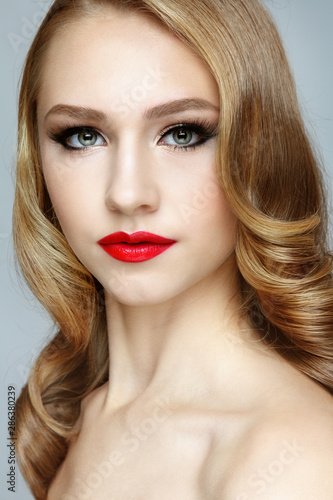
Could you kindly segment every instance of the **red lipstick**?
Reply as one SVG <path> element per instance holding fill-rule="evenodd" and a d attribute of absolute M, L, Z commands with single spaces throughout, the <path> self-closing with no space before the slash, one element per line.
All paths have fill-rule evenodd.
<path fill-rule="evenodd" d="M 147 232 L 140 231 L 130 235 L 124 232 L 119 232 L 113 233 L 103 238 L 97 242 L 111 257 L 124 262 L 142 262 L 154 258 L 172 246 L 177 241 L 169 239 Z"/>

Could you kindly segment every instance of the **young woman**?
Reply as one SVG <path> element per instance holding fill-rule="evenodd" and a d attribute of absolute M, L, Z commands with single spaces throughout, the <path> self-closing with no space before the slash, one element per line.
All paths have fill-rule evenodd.
<path fill-rule="evenodd" d="M 326 219 L 322 180 L 301 120 L 292 79 L 279 36 L 266 10 L 255 0 L 56 0 L 37 34 L 28 55 L 22 81 L 19 110 L 19 149 L 14 217 L 14 233 L 18 259 L 28 283 L 60 329 L 40 355 L 17 404 L 18 446 L 21 470 L 37 500 L 175 499 L 204 500 L 308 500 L 333 498 L 331 471 L 333 448 L 333 310 L 332 261 L 325 244 Z"/>

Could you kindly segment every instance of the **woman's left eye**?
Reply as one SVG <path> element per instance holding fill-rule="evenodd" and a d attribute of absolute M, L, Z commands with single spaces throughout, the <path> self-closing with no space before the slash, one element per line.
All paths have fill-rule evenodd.
<path fill-rule="evenodd" d="M 171 141 L 170 143 L 170 139 L 164 142 L 167 144 L 172 144 L 172 141 L 178 145 L 188 145 L 192 143 L 193 138 L 198 138 L 197 134 L 193 132 L 189 129 L 184 128 L 180 128 L 176 130 L 175 129 L 172 133 L 168 133 L 166 137 L 171 136 Z"/>
<path fill-rule="evenodd" d="M 158 144 L 172 147 L 173 149 L 186 150 L 192 149 L 205 143 L 210 139 L 217 135 L 216 125 L 204 124 L 199 125 L 197 124 L 180 124 L 169 129 L 161 134 Z"/>

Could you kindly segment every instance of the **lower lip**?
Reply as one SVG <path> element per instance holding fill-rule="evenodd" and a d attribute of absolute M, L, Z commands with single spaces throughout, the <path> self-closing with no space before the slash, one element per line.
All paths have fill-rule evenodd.
<path fill-rule="evenodd" d="M 175 242 L 167 244 L 145 243 L 134 244 L 122 243 L 114 243 L 110 244 L 102 245 L 101 246 L 109 255 L 117 260 L 125 262 L 143 262 L 151 259 L 159 255 L 165 251 L 172 246 Z"/>

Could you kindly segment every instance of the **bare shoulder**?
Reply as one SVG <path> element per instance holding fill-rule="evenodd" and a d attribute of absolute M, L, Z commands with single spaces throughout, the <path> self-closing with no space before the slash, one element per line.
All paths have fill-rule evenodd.
<path fill-rule="evenodd" d="M 333 460 L 333 400 L 326 402 L 324 397 L 323 405 L 312 408 L 308 405 L 298 408 L 283 409 L 272 415 L 266 415 L 249 423 L 232 447 L 226 463 L 225 447 L 216 443 L 215 449 L 207 459 L 205 466 L 206 484 L 205 498 L 231 500 L 282 500 L 331 500 L 333 496 L 332 464 Z"/>
<path fill-rule="evenodd" d="M 81 402 L 81 412 L 84 413 L 90 413 L 93 409 L 97 407 L 99 411 L 104 402 L 107 391 L 107 387 L 108 383 L 102 385 L 95 389 L 86 396 Z"/>
<path fill-rule="evenodd" d="M 107 390 L 107 383 L 95 389 L 82 399 L 80 407 L 80 415 L 75 427 L 78 432 L 81 428 L 84 421 L 92 422 L 100 413 L 104 403 Z"/>
<path fill-rule="evenodd" d="M 79 464 L 79 460 L 77 458 L 77 454 L 72 453 L 79 438 L 82 434 L 82 427 L 92 427 L 97 415 L 104 402 L 106 389 L 104 386 L 100 386 L 85 397 L 81 402 L 81 409 L 79 417 L 74 427 L 75 434 L 69 443 L 68 451 L 64 460 L 60 465 L 49 487 L 47 498 L 47 500 L 57 500 L 63 496 L 63 493 L 67 486 L 71 483 L 73 472 Z M 80 453 L 79 456 L 85 456 L 84 453 Z"/>

